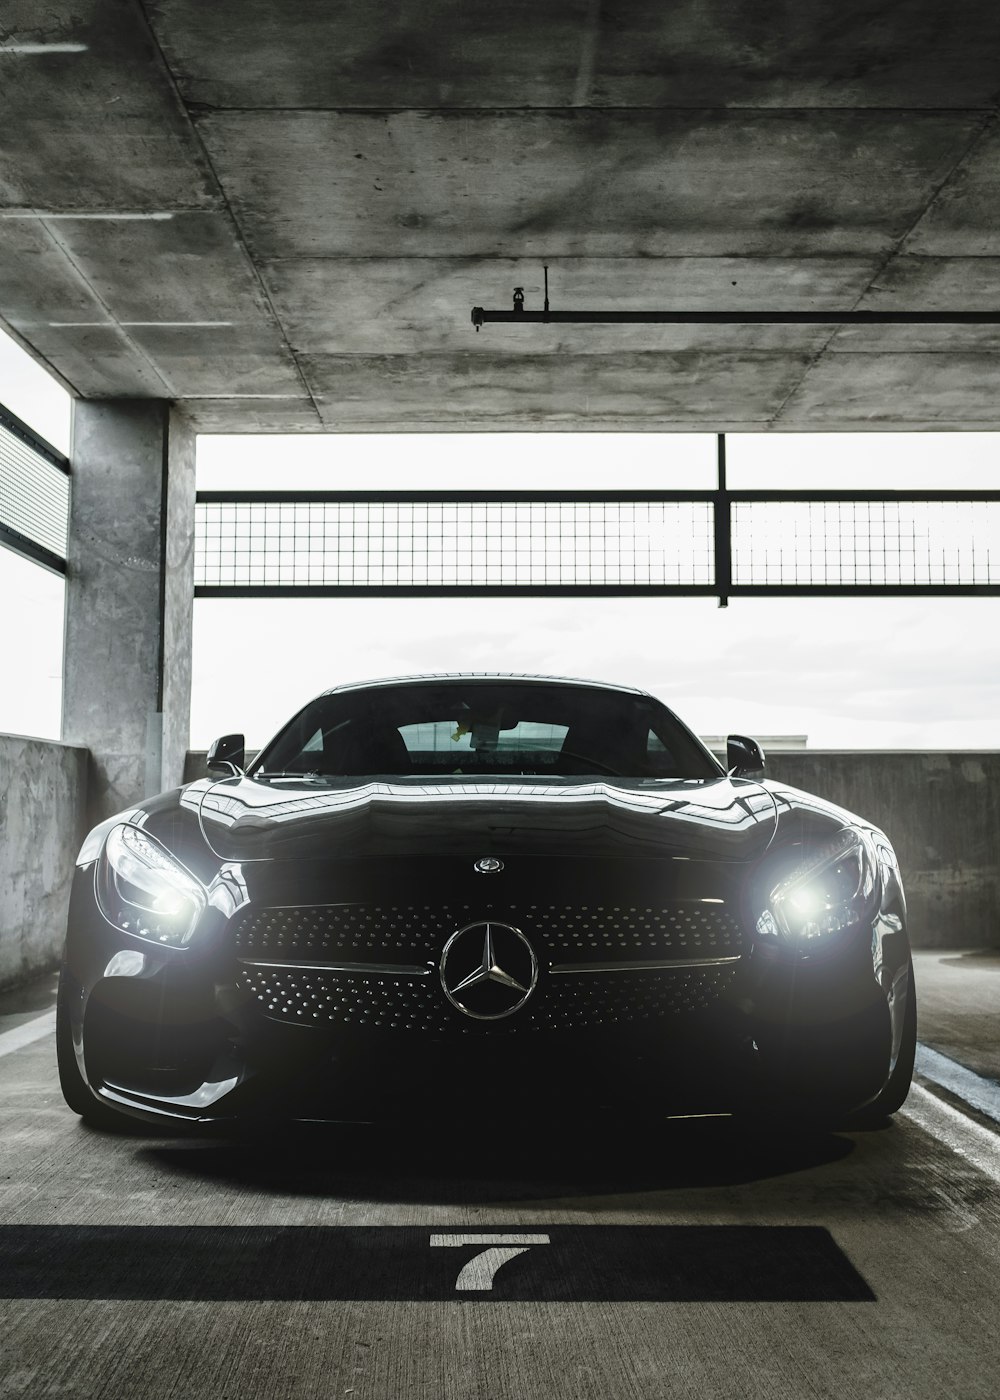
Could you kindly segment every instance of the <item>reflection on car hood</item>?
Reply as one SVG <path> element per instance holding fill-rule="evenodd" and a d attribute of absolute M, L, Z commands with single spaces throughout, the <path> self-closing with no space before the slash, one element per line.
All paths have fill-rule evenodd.
<path fill-rule="evenodd" d="M 199 811 L 205 838 L 222 860 L 462 854 L 480 855 L 526 852 L 536 855 L 593 856 L 672 856 L 745 862 L 761 856 L 775 832 L 776 808 L 768 792 L 759 783 L 725 778 L 707 780 L 546 782 L 481 780 L 408 782 L 364 781 L 326 787 L 257 782 L 246 777 L 193 783 L 179 795 L 182 806 Z"/>

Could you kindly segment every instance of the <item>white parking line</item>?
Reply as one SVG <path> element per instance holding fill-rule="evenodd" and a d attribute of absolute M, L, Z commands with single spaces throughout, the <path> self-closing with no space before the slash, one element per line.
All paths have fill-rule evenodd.
<path fill-rule="evenodd" d="M 33 1019 L 0 1034 L 0 1057 L 10 1054 L 54 1032 L 56 1025 L 56 1009 L 52 1009 Z"/>
<path fill-rule="evenodd" d="M 911 1121 L 987 1175 L 1000 1185 L 1000 1135 L 983 1126 L 943 1101 L 921 1086 L 913 1083 L 900 1115 Z"/>
<path fill-rule="evenodd" d="M 917 1073 L 949 1090 L 971 1106 L 1000 1123 L 1000 1085 L 993 1080 L 979 1075 L 952 1059 L 922 1044 L 918 1044 L 915 1065 Z"/>

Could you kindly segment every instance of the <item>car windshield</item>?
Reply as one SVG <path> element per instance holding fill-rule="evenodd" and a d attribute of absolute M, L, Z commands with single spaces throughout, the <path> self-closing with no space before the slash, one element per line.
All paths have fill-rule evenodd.
<path fill-rule="evenodd" d="M 250 771 L 253 777 L 301 776 L 318 778 L 491 776 L 622 777 L 641 779 L 718 777 L 721 770 L 701 743 L 664 706 L 649 696 L 579 685 L 457 680 L 362 688 L 325 695 L 308 704 L 262 752 Z"/>

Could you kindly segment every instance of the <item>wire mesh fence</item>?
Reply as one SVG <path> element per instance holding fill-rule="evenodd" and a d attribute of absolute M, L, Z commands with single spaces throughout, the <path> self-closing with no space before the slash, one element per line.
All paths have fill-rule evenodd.
<path fill-rule="evenodd" d="M 1000 584 L 1000 499 L 909 498 L 733 500 L 732 508 L 732 592 L 745 585 L 788 587 L 910 588 L 987 586 Z"/>
<path fill-rule="evenodd" d="M 726 491 L 722 437 L 718 491 L 529 492 L 201 492 L 196 500 L 195 587 L 200 595 L 245 596 L 288 593 L 715 594 L 722 600 L 742 594 L 835 592 L 1000 593 L 1000 492 Z M 64 573 L 70 492 L 68 461 L 0 404 L 0 542 Z"/>
<path fill-rule="evenodd" d="M 363 495 L 356 493 L 201 493 L 197 512 L 196 579 L 199 594 L 444 592 L 463 593 L 715 593 L 895 591 L 1000 591 L 1000 495 L 982 492 L 901 495 L 737 492 L 702 492 L 545 495 L 541 493 Z"/>
<path fill-rule="evenodd" d="M 489 499 L 445 496 L 421 499 L 203 500 L 198 509 L 195 577 L 200 588 L 279 589 L 293 587 L 381 591 L 387 588 L 508 589 L 711 587 L 714 576 L 713 510 L 710 500 L 598 498 Z"/>

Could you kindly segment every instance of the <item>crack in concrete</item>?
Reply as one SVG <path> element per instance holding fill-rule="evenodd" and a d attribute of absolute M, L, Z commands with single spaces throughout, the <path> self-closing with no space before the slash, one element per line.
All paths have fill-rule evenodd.
<path fill-rule="evenodd" d="M 860 309 L 867 296 L 873 291 L 887 270 L 903 253 L 907 243 L 935 205 L 944 191 L 955 179 L 968 162 L 974 152 L 996 125 L 999 116 L 994 110 L 983 118 L 945 175 L 931 189 L 926 200 L 909 225 L 885 254 L 851 307 L 852 311 Z M 791 402 L 799 393 L 812 373 L 826 354 L 842 328 L 834 327 L 830 335 L 810 359 L 803 371 L 768 422 L 768 428 L 776 427 Z"/>
<path fill-rule="evenodd" d="M 117 332 L 139 362 L 144 363 L 164 389 L 168 398 L 175 399 L 179 397 L 161 369 L 119 322 L 110 307 L 91 282 L 66 242 L 46 218 L 39 218 L 39 224 L 49 241 L 65 261 L 80 284 L 97 305 L 105 312 L 110 326 Z"/>
<path fill-rule="evenodd" d="M 255 260 L 249 250 L 243 230 L 201 135 L 185 104 L 178 82 L 167 60 L 157 35 L 142 4 L 138 3 L 136 7 L 158 59 L 159 64 L 189 131 L 192 142 L 200 153 L 205 168 L 216 187 L 224 212 L 230 221 L 236 245 L 271 319 L 271 323 L 291 364 L 321 428 L 325 425 L 318 403 L 288 336 Z"/>
<path fill-rule="evenodd" d="M 892 263 L 904 253 L 905 247 L 917 229 L 937 203 L 945 189 L 952 183 L 986 136 L 991 133 L 997 122 L 997 113 L 989 114 L 983 119 L 950 169 L 931 191 L 923 206 L 904 233 L 886 254 L 852 308 L 857 310 L 868 294 L 875 289 L 878 282 Z"/>
<path fill-rule="evenodd" d="M 601 0 L 589 0 L 582 37 L 580 61 L 571 104 L 578 108 L 587 106 L 593 84 L 601 15 Z"/>

